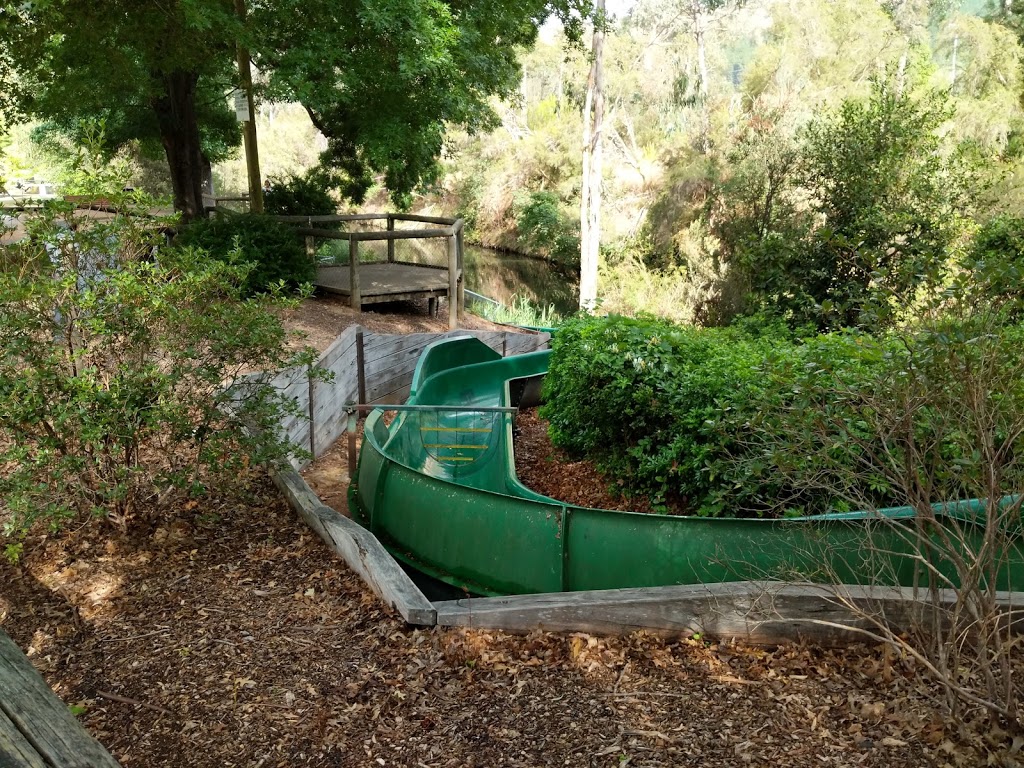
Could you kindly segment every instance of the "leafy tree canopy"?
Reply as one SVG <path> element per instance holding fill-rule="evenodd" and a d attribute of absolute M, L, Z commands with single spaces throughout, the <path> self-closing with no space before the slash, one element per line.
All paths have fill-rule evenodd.
<path fill-rule="evenodd" d="M 946 98 L 937 92 L 918 96 L 895 88 L 884 78 L 874 78 L 870 98 L 845 100 L 839 109 L 821 115 L 806 127 L 795 147 L 768 132 L 738 148 L 734 163 L 741 172 L 727 191 L 742 213 L 720 227 L 724 242 L 748 280 L 754 307 L 778 312 L 796 324 L 815 322 L 825 329 L 857 325 L 888 326 L 922 287 L 938 285 L 971 208 L 971 194 L 975 171 L 969 151 L 944 149 L 938 131 L 950 114 Z"/>
<path fill-rule="evenodd" d="M 98 3 L 81 0 L 0 1 L 0 115 L 44 118 L 67 130 L 83 117 L 104 118 L 109 140 L 159 140 L 170 166 L 176 207 L 189 216 L 200 215 L 203 166 L 238 142 L 238 129 L 231 123 L 225 95 L 237 84 L 234 60 L 239 43 L 247 47 L 260 74 L 258 84 L 267 98 L 300 100 L 330 143 L 322 161 L 335 172 L 334 181 L 350 196 L 359 199 L 373 173 L 381 173 L 395 201 L 402 202 L 419 183 L 433 179 L 447 124 L 458 124 L 473 130 L 489 127 L 495 119 L 488 99 L 511 94 L 519 82 L 518 50 L 535 42 L 538 26 L 553 12 L 560 14 L 571 36 L 578 37 L 588 0 L 490 0 L 481 3 L 464 0 L 357 0 L 342 4 L 325 0 L 251 0 L 244 22 L 232 0 L 114 0 Z"/>

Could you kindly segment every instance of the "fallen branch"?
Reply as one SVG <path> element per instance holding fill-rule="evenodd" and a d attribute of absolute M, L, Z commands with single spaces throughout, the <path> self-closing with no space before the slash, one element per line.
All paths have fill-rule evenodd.
<path fill-rule="evenodd" d="M 98 697 L 121 703 L 136 705 L 165 714 L 174 716 L 172 712 L 164 708 L 135 699 L 108 692 L 97 690 L 96 694 Z"/>

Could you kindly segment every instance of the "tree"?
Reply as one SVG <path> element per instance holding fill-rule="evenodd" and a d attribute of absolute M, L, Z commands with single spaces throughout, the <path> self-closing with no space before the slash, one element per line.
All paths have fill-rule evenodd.
<path fill-rule="evenodd" d="M 104 117 L 112 148 L 129 139 L 158 140 L 166 156 L 171 176 L 175 207 L 188 219 L 202 213 L 202 181 L 210 159 L 209 144 L 204 154 L 203 132 L 215 132 L 229 124 L 226 145 L 237 145 L 238 133 L 223 96 L 233 87 L 235 76 L 232 66 L 233 40 L 243 31 L 230 3 L 216 1 L 159 3 L 152 0 L 91 3 L 78 0 L 55 0 L 43 3 L 0 4 L 0 39 L 13 67 L 0 74 L 0 88 L 11 95 L 7 113 L 53 120 L 56 125 L 73 131 L 83 117 Z"/>
<path fill-rule="evenodd" d="M 866 324 L 884 326 L 892 323 L 900 307 L 912 302 L 920 287 L 937 284 L 949 259 L 948 249 L 960 234 L 969 206 L 968 188 L 971 175 L 968 166 L 943 157 L 937 128 L 950 116 L 943 97 L 934 94 L 919 98 L 876 78 L 869 100 L 846 100 L 840 108 L 809 123 L 800 140 L 797 159 L 773 186 L 763 220 L 735 257 L 745 270 L 757 304 L 798 324 L 812 322 L 826 328 Z M 811 217 L 802 216 L 793 205 L 793 195 L 808 196 Z M 787 207 L 791 215 L 777 215 Z"/>
<path fill-rule="evenodd" d="M 592 45 L 592 59 L 583 113 L 583 164 L 581 199 L 581 239 L 580 309 L 589 312 L 594 310 L 597 297 L 597 282 L 601 232 L 600 223 L 604 113 L 603 59 L 605 11 L 605 0 L 597 0 Z"/>
<path fill-rule="evenodd" d="M 132 138 L 159 137 L 171 172 L 175 206 L 187 218 L 202 216 L 201 187 L 212 129 L 230 116 L 225 96 L 239 83 L 233 60 L 238 44 L 248 49 L 261 76 L 265 97 L 301 101 L 330 143 L 324 161 L 336 171 L 335 182 L 356 199 L 367 189 L 372 173 L 382 173 L 393 198 L 402 202 L 416 185 L 433 177 L 448 123 L 478 130 L 494 123 L 489 98 L 509 96 L 519 82 L 518 48 L 533 44 L 539 25 L 556 9 L 576 37 L 581 23 L 572 6 L 583 0 L 560 0 L 557 9 L 545 0 L 505 0 L 489 3 L 394 0 L 363 0 L 342 6 L 329 0 L 265 0 L 251 3 L 244 23 L 228 0 L 116 0 L 100 3 L 72 0 L 24 3 L 0 1 L 0 109 L 8 116 L 33 116 L 72 126 L 83 116 L 108 115 Z"/>
<path fill-rule="evenodd" d="M 669 30 L 677 29 L 684 30 L 692 36 L 695 54 L 695 71 L 696 90 L 687 100 L 701 107 L 701 122 L 697 144 L 700 152 L 706 154 L 710 151 L 711 90 L 710 85 L 711 79 L 707 59 L 708 40 L 714 29 L 722 24 L 729 15 L 741 8 L 747 0 L 669 0 L 667 8 L 660 9 L 656 6 L 641 12 L 639 22 L 646 26 L 662 24 L 657 19 L 670 19 L 657 35 L 670 34 Z M 690 84 L 683 80 L 676 86 L 682 91 L 690 91 Z"/>

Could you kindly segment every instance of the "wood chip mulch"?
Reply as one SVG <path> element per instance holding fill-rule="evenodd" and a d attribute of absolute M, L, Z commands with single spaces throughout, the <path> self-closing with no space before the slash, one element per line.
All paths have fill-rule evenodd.
<path fill-rule="evenodd" d="M 548 422 L 538 416 L 536 409 L 525 409 L 517 414 L 515 424 L 515 458 L 516 472 L 521 482 L 534 491 L 566 503 L 591 508 L 649 513 L 653 511 L 647 497 L 627 497 L 615 492 L 610 482 L 587 460 L 573 460 L 560 449 L 553 446 L 548 434 Z"/>
<path fill-rule="evenodd" d="M 554 766 L 865 766 L 980 765 L 986 743 L 965 741 L 934 707 L 920 669 L 875 649 L 826 650 L 798 647 L 768 650 L 719 645 L 700 638 L 664 640 L 641 634 L 616 639 L 536 633 L 525 637 L 475 630 L 415 629 L 407 626 L 367 590 L 287 508 L 269 481 L 257 475 L 243 495 L 213 499 L 159 521 L 137 521 L 127 536 L 98 521 L 58 537 L 32 539 L 20 565 L 0 564 L 0 625 L 30 657 L 56 691 L 80 712 L 81 721 L 124 765 L 157 768 L 165 766 Z"/>
<path fill-rule="evenodd" d="M 619 639 L 536 633 L 524 637 L 477 630 L 410 628 L 377 598 L 293 515 L 265 475 L 247 478 L 242 491 L 184 505 L 160 518 L 130 521 L 126 532 L 95 520 L 59 535 L 34 535 L 17 566 L 0 559 L 0 627 L 11 636 L 85 725 L 127 768 L 239 768 L 367 766 L 455 767 L 468 766 L 788 766 L 874 766 L 879 767 L 1017 765 L 1017 745 L 1004 733 L 969 721 L 960 728 L 944 719 L 922 670 L 877 648 L 818 649 L 798 646 L 768 650 L 722 645 L 701 637 L 660 639 L 642 633 Z M 311 300 L 289 322 L 311 333 L 310 343 L 322 348 L 352 319 L 333 301 Z M 572 503 L 613 507 L 588 469 L 557 465 L 561 488 L 590 488 Z M 323 479 L 343 494 L 347 476 Z M 550 466 L 540 450 L 538 456 L 537 467 Z"/>

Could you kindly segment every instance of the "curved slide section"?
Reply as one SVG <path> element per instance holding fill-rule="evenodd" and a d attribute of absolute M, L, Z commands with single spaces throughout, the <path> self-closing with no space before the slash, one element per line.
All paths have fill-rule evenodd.
<path fill-rule="evenodd" d="M 936 532 L 919 532 L 909 509 L 776 520 L 663 516 L 576 507 L 542 496 L 522 485 L 515 474 L 512 408 L 536 402 L 540 380 L 547 371 L 550 351 L 504 358 L 473 337 L 440 340 L 425 349 L 418 363 L 408 404 L 429 407 L 403 412 L 388 426 L 380 409 L 367 417 L 357 476 L 349 495 L 353 518 L 373 532 L 396 557 L 422 571 L 476 595 L 502 595 L 774 579 L 857 584 L 913 585 L 921 582 L 920 559 L 910 552 L 926 552 L 944 573 L 953 578 L 953 566 L 934 546 Z M 978 502 L 961 502 L 936 508 L 970 541 L 980 541 L 980 529 L 969 522 L 981 510 Z M 999 589 L 1024 590 L 1024 551 L 1017 537 L 999 575 Z"/>

